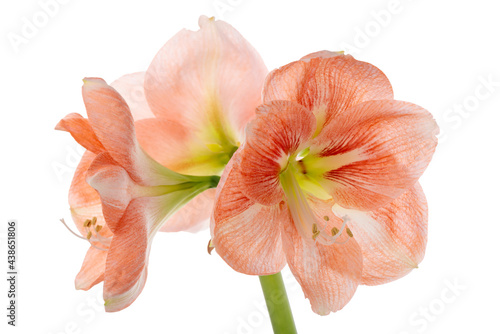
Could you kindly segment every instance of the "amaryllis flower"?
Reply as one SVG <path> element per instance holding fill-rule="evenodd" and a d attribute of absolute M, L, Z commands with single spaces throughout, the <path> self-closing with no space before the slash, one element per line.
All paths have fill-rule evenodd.
<path fill-rule="evenodd" d="M 200 31 L 182 30 L 169 40 L 157 54 L 146 72 L 130 74 L 123 77 L 111 84 L 125 99 L 131 107 L 134 117 L 138 141 L 146 152 L 159 163 L 177 172 L 192 175 L 220 175 L 225 166 L 244 138 L 244 127 L 255 115 L 255 109 L 261 102 L 261 94 L 264 81 L 268 71 L 263 61 L 255 49 L 231 25 L 202 15 L 199 20 Z M 214 190 L 209 190 L 199 195 L 171 218 L 169 223 L 160 230 L 165 232 L 188 231 L 195 232 L 207 227 L 213 204 Z"/>
<path fill-rule="evenodd" d="M 392 281 L 405 275 L 418 265 L 424 255 L 427 231 L 427 204 L 418 180 L 430 161 L 436 145 L 438 128 L 431 114 L 417 105 L 394 100 L 391 84 L 378 68 L 345 55 L 325 51 L 311 55 L 271 72 L 266 80 L 263 95 L 264 104 L 258 108 L 257 117 L 248 125 L 245 144 L 240 148 L 223 174 L 217 190 L 211 229 L 215 250 L 236 271 L 253 275 L 268 275 L 278 273 L 287 263 L 310 301 L 314 312 L 324 315 L 340 309 L 350 300 L 359 284 L 374 285 Z"/>
<path fill-rule="evenodd" d="M 135 134 L 142 149 L 159 164 L 179 173 L 202 176 L 220 174 L 243 138 L 245 124 L 255 115 L 255 108 L 260 104 L 262 87 L 267 71 L 263 61 L 253 47 L 232 27 L 226 23 L 202 16 L 199 21 L 200 31 L 182 30 L 166 43 L 156 56 L 147 71 L 125 75 L 111 84 L 120 94 L 130 107 L 134 122 Z M 90 248 L 75 282 L 76 289 L 87 290 L 105 279 L 108 251 L 98 240 L 108 240 L 113 234 L 105 222 L 100 195 L 87 182 L 88 170 L 97 155 L 105 149 L 95 136 L 89 136 L 89 123 L 77 114 L 70 114 L 57 127 L 71 132 L 75 139 L 87 149 L 74 175 L 69 194 L 69 202 L 73 219 L 83 237 L 90 236 L 94 246 Z M 185 231 L 196 232 L 206 227 L 213 206 L 214 188 L 201 193 L 172 215 L 167 222 L 160 226 L 160 231 L 169 232 Z M 121 129 L 111 122 L 105 130 L 118 133 Z M 119 310 L 126 305 L 112 305 L 108 303 L 105 310 Z M 109 99 L 111 105 L 103 108 L 110 108 L 116 106 L 115 99 Z"/>
<path fill-rule="evenodd" d="M 78 169 L 70 191 L 70 201 L 76 207 L 72 207 L 73 218 L 83 236 L 91 244 L 81 271 L 77 279 L 77 288 L 87 289 L 104 279 L 104 296 L 106 311 L 118 311 L 130 305 L 142 291 L 146 280 L 149 253 L 153 237 L 173 213 L 200 193 L 217 185 L 219 176 L 188 176 L 171 171 L 148 156 L 137 142 L 133 118 L 125 101 L 116 90 L 106 84 L 104 80 L 96 78 L 84 79 L 83 96 L 89 119 L 84 118 L 78 114 L 69 114 L 57 125 L 57 129 L 69 131 L 76 140 L 87 149 Z"/>

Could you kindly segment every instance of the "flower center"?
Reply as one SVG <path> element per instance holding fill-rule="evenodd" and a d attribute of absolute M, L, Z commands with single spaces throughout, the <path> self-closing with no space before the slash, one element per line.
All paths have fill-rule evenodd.
<path fill-rule="evenodd" d="M 349 228 L 346 226 L 349 219 L 347 216 L 341 217 L 341 223 L 339 217 L 334 217 L 338 219 L 330 219 L 330 215 L 319 218 L 317 213 L 313 212 L 306 194 L 298 182 L 296 175 L 301 173 L 299 163 L 299 171 L 294 163 L 290 163 L 286 169 L 280 175 L 280 180 L 295 227 L 304 240 L 314 242 L 318 242 L 324 245 L 342 244 L 348 241 L 353 235 Z"/>
<path fill-rule="evenodd" d="M 103 230 L 103 225 L 97 224 L 97 217 L 93 217 L 84 221 L 83 226 L 84 230 L 86 233 L 86 237 L 83 237 L 71 230 L 69 226 L 65 223 L 64 219 L 59 219 L 63 224 L 72 234 L 81 239 L 88 241 L 92 247 L 101 250 L 105 251 L 109 250 L 109 245 L 110 247 L 112 237 L 106 237 L 101 234 L 102 228 Z"/>

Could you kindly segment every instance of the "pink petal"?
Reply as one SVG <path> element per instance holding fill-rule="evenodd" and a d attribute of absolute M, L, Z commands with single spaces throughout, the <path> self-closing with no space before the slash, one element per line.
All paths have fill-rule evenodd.
<path fill-rule="evenodd" d="M 279 181 L 279 173 L 287 167 L 288 155 L 296 152 L 312 135 L 316 126 L 316 121 L 314 115 L 303 107 L 293 102 L 285 101 L 273 101 L 258 108 L 258 117 L 249 124 L 246 131 L 247 135 L 246 143 L 241 155 L 241 187 L 246 196 L 261 204 L 270 205 L 279 203 L 284 196 Z"/>
<path fill-rule="evenodd" d="M 69 203 L 72 217 L 75 224 L 82 236 L 86 236 L 87 234 L 83 226 L 84 222 L 88 219 L 97 218 L 97 223 L 104 228 L 100 231 L 101 235 L 108 237 L 112 235 L 104 221 L 99 193 L 87 183 L 86 178 L 87 171 L 96 155 L 90 151 L 85 151 L 73 177 L 69 192 Z"/>
<path fill-rule="evenodd" d="M 425 196 L 420 185 L 416 183 L 413 187 L 388 205 L 372 212 L 365 212 L 343 209 L 337 206 L 334 207 L 334 211 L 341 215 L 347 214 L 354 222 L 350 226 L 354 237 L 361 247 L 363 254 L 363 276 L 362 283 L 368 285 L 376 285 L 390 282 L 404 276 L 417 267 L 424 257 L 427 239 L 427 205 Z"/>
<path fill-rule="evenodd" d="M 333 57 L 340 56 L 344 55 L 344 52 L 334 52 L 326 50 L 322 50 L 317 52 L 311 53 L 301 58 L 300 60 L 303 61 L 315 58 L 329 58 Z"/>
<path fill-rule="evenodd" d="M 119 165 L 125 169 L 133 181 L 139 184 L 148 186 L 163 185 L 167 185 L 177 181 L 174 174 L 171 173 L 148 156 L 137 143 L 133 118 L 125 101 L 116 91 L 103 80 L 98 78 L 86 78 L 82 91 L 85 104 L 91 125 L 98 138 L 112 158 Z"/>
<path fill-rule="evenodd" d="M 229 24 L 202 16 L 199 21 L 200 30 L 194 31 L 183 30 L 176 34 L 157 54 L 146 73 L 145 84 L 146 97 L 155 116 L 177 121 L 193 131 L 212 127 L 219 131 L 223 128 L 242 130 L 244 126 L 254 115 L 255 108 L 260 104 L 262 86 L 267 70 L 262 60 L 254 48 Z M 237 136 L 237 133 L 229 135 Z"/>
<path fill-rule="evenodd" d="M 140 198 L 132 201 L 122 219 L 116 226 L 106 262 L 106 267 L 104 279 L 104 292 L 105 308 L 107 312 L 113 312 L 121 310 L 127 307 L 136 299 L 143 289 L 146 280 L 147 272 L 147 263 L 149 251 L 148 240 L 147 220 L 145 208 L 148 198 Z"/>
<path fill-rule="evenodd" d="M 137 73 L 128 74 L 121 77 L 110 84 L 124 99 L 130 108 L 135 121 L 155 117 L 150 109 L 145 96 L 144 87 L 145 72 L 135 72 Z"/>
<path fill-rule="evenodd" d="M 325 315 L 340 310 L 350 301 L 356 290 L 361 278 L 363 263 L 361 250 L 356 241 L 352 238 L 347 239 L 346 243 L 327 246 L 307 240 L 304 240 L 298 232 L 291 217 L 283 225 L 282 238 L 288 264 L 292 272 L 304 291 L 305 297 L 309 299 L 314 312 L 321 315 Z M 331 211 L 326 204 L 320 201 L 310 203 L 318 219 L 324 215 L 330 215 Z"/>
<path fill-rule="evenodd" d="M 55 129 L 69 132 L 74 139 L 81 145 L 88 150 L 96 154 L 97 154 L 105 150 L 103 146 L 95 134 L 87 119 L 83 118 L 80 114 L 72 113 L 66 116 L 56 125 Z"/>
<path fill-rule="evenodd" d="M 143 149 L 156 161 L 162 165 L 177 172 L 193 175 L 197 175 L 196 171 L 200 170 L 205 171 L 205 165 L 212 163 L 210 155 L 205 159 L 201 159 L 200 155 L 205 154 L 200 150 L 193 149 L 193 142 L 192 133 L 181 124 L 177 122 L 160 118 L 143 119 L 135 123 L 138 141 Z M 206 145 L 202 142 L 203 149 L 207 149 Z M 202 175 L 210 175 L 210 173 L 202 173 Z"/>
<path fill-rule="evenodd" d="M 106 223 L 114 234 L 130 202 L 135 196 L 135 190 L 136 186 L 130 178 L 126 171 L 114 161 L 109 153 L 105 152 L 96 157 L 90 166 L 87 172 L 87 181 L 99 194 Z"/>
<path fill-rule="evenodd" d="M 377 68 L 371 64 L 355 60 L 351 55 L 341 55 L 325 58 L 324 52 L 319 53 L 306 56 L 304 60 L 294 62 L 273 71 L 269 74 L 264 85 L 263 96 L 264 103 L 274 100 L 287 100 L 297 102 L 313 112 L 319 119 L 321 124 L 325 125 L 348 108 L 365 101 L 376 100 L 388 100 L 393 99 L 392 87 L 385 75 Z M 318 58 L 309 58 L 313 56 Z"/>
<path fill-rule="evenodd" d="M 88 290 L 97 284 L 104 280 L 105 262 L 106 264 L 107 251 L 100 250 L 92 247 L 90 247 L 87 253 L 83 263 L 80 271 L 75 280 L 75 285 L 76 289 L 81 290 Z"/>
<path fill-rule="evenodd" d="M 273 206 L 262 206 L 249 199 L 240 191 L 239 184 L 238 157 L 234 157 L 226 168 L 219 183 L 215 201 L 214 212 L 211 223 L 212 242 L 218 254 L 236 271 L 253 275 L 267 275 L 276 273 L 283 269 L 286 263 L 281 243 L 280 232 L 280 227 L 285 211 L 281 210 L 279 205 Z"/>
<path fill-rule="evenodd" d="M 313 142 L 310 151 L 320 151 L 319 156 L 328 157 L 326 161 L 335 168 L 325 172 L 322 186 L 332 195 L 334 200 L 343 207 L 367 211 L 376 209 L 392 201 L 412 187 L 425 170 L 431 159 L 437 143 L 438 126 L 430 113 L 417 105 L 400 101 L 386 100 L 384 101 L 370 101 L 354 106 L 332 121 Z"/>
<path fill-rule="evenodd" d="M 194 233 L 206 229 L 209 225 L 209 221 L 214 205 L 215 188 L 205 191 L 197 196 L 173 215 L 168 220 L 160 229 L 161 232 L 174 232 L 185 231 Z"/>

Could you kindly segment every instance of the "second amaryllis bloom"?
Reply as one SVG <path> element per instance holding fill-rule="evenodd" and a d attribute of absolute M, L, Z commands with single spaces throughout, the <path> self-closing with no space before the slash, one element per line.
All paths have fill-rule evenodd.
<path fill-rule="evenodd" d="M 84 118 L 78 114 L 70 114 L 60 121 L 56 129 L 68 131 L 87 150 L 80 165 L 70 191 L 70 201 L 73 205 L 72 215 L 78 228 L 90 246 L 81 271 L 76 280 L 77 288 L 87 289 L 104 280 L 104 296 L 106 311 L 118 311 L 128 306 L 138 297 L 146 282 L 149 253 L 153 237 L 175 212 L 205 190 L 216 187 L 219 180 L 219 176 L 190 176 L 177 173 L 161 165 L 150 157 L 137 142 L 133 118 L 128 106 L 117 91 L 98 78 L 85 78 L 82 92 L 89 119 Z"/>
<path fill-rule="evenodd" d="M 225 171 L 218 186 L 211 228 L 213 244 L 218 254 L 235 270 L 250 275 L 268 275 L 278 273 L 287 263 L 310 301 L 314 312 L 324 315 L 340 309 L 350 300 L 359 284 L 373 285 L 388 282 L 403 276 L 417 266 L 424 256 L 427 234 L 427 204 L 418 180 L 430 162 L 437 143 L 438 128 L 431 114 L 424 109 L 411 103 L 394 100 L 391 86 L 385 75 L 374 66 L 345 55 L 325 51 L 311 55 L 271 72 L 264 86 L 263 105 L 258 108 L 257 117 L 247 127 L 245 144 L 238 151 Z"/>

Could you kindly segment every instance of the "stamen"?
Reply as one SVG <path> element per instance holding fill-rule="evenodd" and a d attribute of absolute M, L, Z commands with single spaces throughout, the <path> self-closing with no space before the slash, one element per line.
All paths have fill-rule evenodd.
<path fill-rule="evenodd" d="M 349 237 L 353 237 L 353 234 L 351 230 L 350 230 L 347 226 L 346 231 Z"/>
<path fill-rule="evenodd" d="M 331 231 L 332 236 L 336 236 L 339 231 L 339 229 L 337 227 L 333 227 Z"/>
<path fill-rule="evenodd" d="M 82 237 L 83 236 L 76 234 L 78 233 L 73 232 L 65 222 L 64 219 L 60 219 L 60 220 L 63 224 L 72 234 L 81 239 L 86 240 L 86 238 Z"/>
<path fill-rule="evenodd" d="M 208 244 L 207 246 L 207 250 L 208 252 L 210 256 L 211 254 L 211 253 L 215 247 L 214 246 L 211 239 L 210 239 Z"/>
<path fill-rule="evenodd" d="M 98 242 L 105 246 L 109 247 L 111 242 L 110 238 L 101 236 L 99 233 L 103 227 L 102 225 L 95 225 L 97 221 L 97 217 L 93 217 L 92 219 L 86 219 L 83 224 L 84 228 L 87 233 L 86 237 L 82 237 L 82 236 L 76 233 L 66 224 L 64 219 L 60 219 L 63 225 L 75 236 L 81 239 L 88 241 L 93 248 L 104 251 L 106 251 L 109 249 L 96 246 L 94 243 Z"/>
<path fill-rule="evenodd" d="M 315 239 L 320 235 L 321 231 L 319 231 L 316 223 L 313 223 L 312 227 L 312 231 L 313 235 L 312 236 L 313 240 L 317 240 Z"/>
<path fill-rule="evenodd" d="M 327 216 L 325 216 L 323 217 L 325 221 L 329 221 L 329 217 Z"/>

